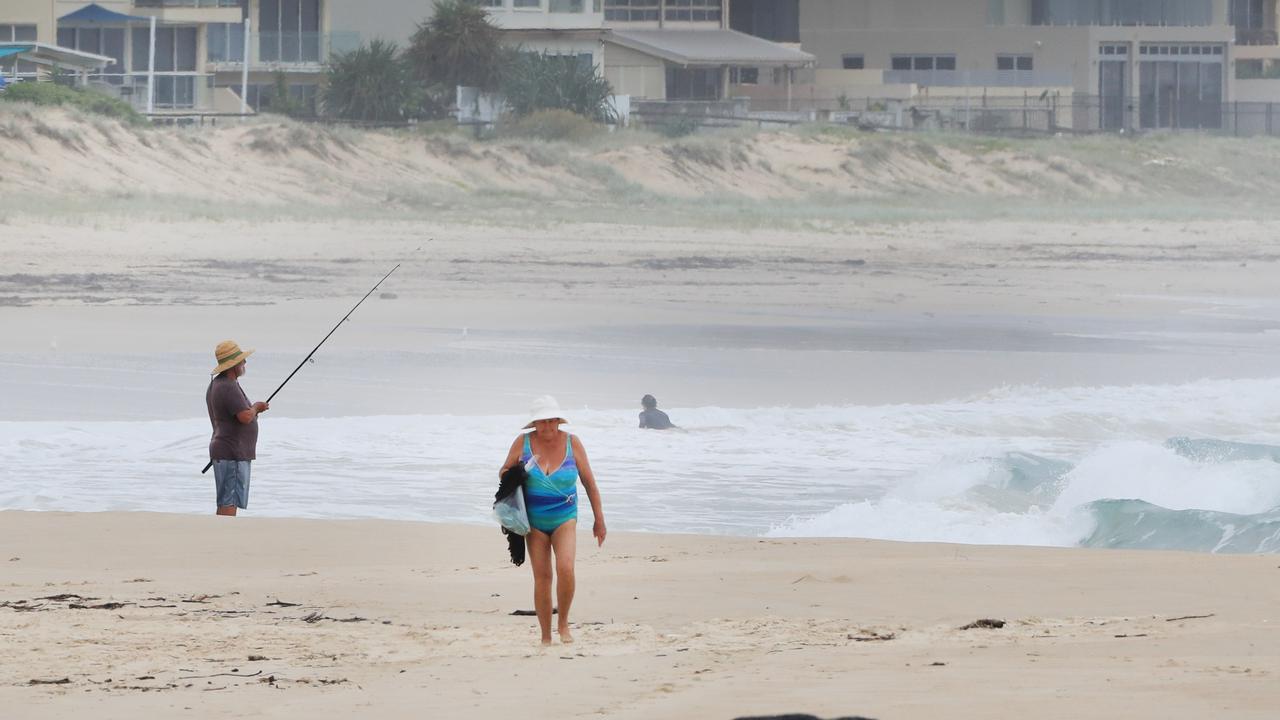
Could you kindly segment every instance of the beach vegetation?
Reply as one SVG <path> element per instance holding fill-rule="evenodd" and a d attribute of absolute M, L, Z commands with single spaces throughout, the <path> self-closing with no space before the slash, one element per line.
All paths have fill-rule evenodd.
<path fill-rule="evenodd" d="M 329 63 L 323 93 L 324 112 L 327 116 L 366 123 L 395 123 L 417 118 L 429 113 L 430 102 L 414 77 L 409 64 L 395 43 L 379 39 L 375 39 L 352 51 L 339 55 Z"/>
<path fill-rule="evenodd" d="M 457 86 L 475 87 L 483 91 L 492 91 L 498 88 L 504 65 L 510 54 L 501 44 L 501 30 L 490 21 L 486 10 L 470 0 L 440 0 L 435 4 L 432 16 L 418 26 L 411 38 L 406 53 L 408 63 L 422 85 L 437 88 L 451 95 Z"/>
<path fill-rule="evenodd" d="M 543 53 L 520 52 L 510 55 L 502 70 L 499 86 L 499 90 L 508 112 L 516 118 L 522 118 L 539 111 L 560 110 L 571 112 L 597 123 L 617 123 L 618 117 L 612 100 L 613 90 L 609 82 L 598 73 L 596 67 L 580 62 L 576 56 L 556 56 Z"/>
<path fill-rule="evenodd" d="M 543 109 L 515 118 L 501 125 L 499 131 L 501 135 L 511 137 L 521 137 L 552 141 L 576 141 L 587 140 L 605 131 L 604 127 L 577 113 L 562 109 Z"/>
<path fill-rule="evenodd" d="M 146 119 L 126 102 L 92 90 L 88 90 L 53 82 L 23 82 L 11 84 L 0 96 L 0 102 L 13 103 L 26 103 L 42 106 L 63 106 L 77 109 L 84 112 L 115 118 L 127 124 L 140 126 L 148 124 Z"/>

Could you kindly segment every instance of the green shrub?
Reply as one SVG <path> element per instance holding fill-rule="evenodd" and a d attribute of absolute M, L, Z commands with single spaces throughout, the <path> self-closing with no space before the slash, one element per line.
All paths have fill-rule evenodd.
<path fill-rule="evenodd" d="M 510 112 L 519 118 L 541 110 L 561 109 L 569 111 L 598 122 L 609 123 L 617 122 L 617 113 L 612 103 L 613 90 L 607 80 L 598 74 L 596 67 L 583 65 L 577 58 L 525 52 L 514 53 L 502 74 L 500 92 Z"/>
<path fill-rule="evenodd" d="M 682 115 L 667 115 L 655 123 L 649 125 L 654 131 L 666 137 L 673 138 L 681 138 L 692 134 L 698 130 L 699 122 L 694 116 Z"/>
<path fill-rule="evenodd" d="M 0 101 L 13 102 L 23 102 L 44 106 L 64 106 L 73 107 L 89 113 L 115 118 L 132 125 L 146 125 L 145 118 L 124 101 L 90 90 L 81 89 L 50 82 L 23 82 L 10 85 L 0 96 Z"/>
<path fill-rule="evenodd" d="M 424 113 L 425 95 L 413 77 L 409 64 L 401 55 L 396 44 L 379 39 L 375 39 L 355 50 L 335 57 L 329 64 L 323 93 L 325 114 L 348 120 L 371 122 L 396 122 L 419 117 Z"/>
<path fill-rule="evenodd" d="M 533 138 L 552 141 L 577 141 L 589 139 L 603 131 L 602 126 L 574 112 L 560 109 L 548 109 L 533 112 L 503 125 L 499 133 L 505 136 Z"/>

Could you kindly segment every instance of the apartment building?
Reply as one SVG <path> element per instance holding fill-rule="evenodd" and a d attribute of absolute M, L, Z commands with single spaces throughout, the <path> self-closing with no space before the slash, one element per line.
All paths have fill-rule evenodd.
<path fill-rule="evenodd" d="M 911 87 L 935 94 L 1066 91 L 1074 103 L 1096 103 L 1098 129 L 1145 128 L 1221 128 L 1224 103 L 1240 100 L 1280 101 L 1280 46 L 1276 34 L 1277 0 L 890 0 L 731 0 L 731 26 L 764 38 L 799 44 L 816 57 L 816 84 Z"/>
<path fill-rule="evenodd" d="M 45 36 L 61 47 L 111 58 L 111 64 L 90 78 L 98 88 L 132 102 L 135 107 L 161 113 L 240 112 L 242 85 L 247 78 L 247 104 L 250 109 L 269 109 L 281 76 L 288 93 L 305 106 L 313 107 L 330 53 L 355 48 L 359 38 L 353 33 L 332 31 L 329 20 L 329 4 L 337 0 L 100 0 L 96 3 L 68 0 L 5 0 L 4 4 L 21 3 L 41 13 Z M 151 33 L 152 19 L 155 23 L 154 54 Z"/>
<path fill-rule="evenodd" d="M 54 43 L 56 26 L 52 0 L 4 0 L 0 5 L 0 73 L 6 81 L 32 79 L 51 69 L 84 73 L 99 70 L 104 66 L 106 59 L 96 55 L 59 49 Z"/>
<path fill-rule="evenodd" d="M 813 56 L 797 48 L 731 29 L 725 0 L 485 0 L 491 19 L 503 30 L 510 42 L 535 51 L 575 58 L 581 63 L 598 67 L 618 94 L 646 100 L 716 100 L 728 98 L 731 86 L 743 78 L 758 78 L 762 71 L 784 83 L 790 80 L 792 70 L 813 64 Z"/>

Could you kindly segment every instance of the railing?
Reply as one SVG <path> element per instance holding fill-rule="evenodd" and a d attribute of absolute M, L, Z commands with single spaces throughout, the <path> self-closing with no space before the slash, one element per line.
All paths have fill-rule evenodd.
<path fill-rule="evenodd" d="M 915 84 L 923 86 L 946 87 L 1062 87 L 1072 85 L 1072 74 L 1068 71 L 1021 71 L 1017 70 L 971 71 L 945 70 L 886 70 L 884 74 L 884 83 L 889 84 Z"/>
<path fill-rule="evenodd" d="M 1275 29 L 1236 28 L 1236 41 L 1237 45 L 1257 46 L 1272 46 L 1280 44 L 1280 36 Z"/>
<path fill-rule="evenodd" d="M 212 108 L 212 74 L 192 73 L 166 73 L 156 72 L 155 77 L 155 94 L 152 106 L 153 110 L 196 110 Z M 88 76 L 90 88 L 107 95 L 126 101 L 137 111 L 144 112 L 148 110 L 148 73 L 131 73 L 127 74 L 97 74 Z"/>
<path fill-rule="evenodd" d="M 243 0 L 133 0 L 133 6 L 140 8 L 239 8 Z"/>
<path fill-rule="evenodd" d="M 251 34 L 252 67 L 264 67 L 282 65 L 318 65 L 327 63 L 334 56 L 357 49 L 360 44 L 359 34 L 354 32 L 327 33 L 309 32 L 262 32 Z M 212 63 L 239 66 L 244 62 L 243 27 L 238 25 L 224 25 L 215 30 L 211 26 L 208 45 L 208 61 Z"/>

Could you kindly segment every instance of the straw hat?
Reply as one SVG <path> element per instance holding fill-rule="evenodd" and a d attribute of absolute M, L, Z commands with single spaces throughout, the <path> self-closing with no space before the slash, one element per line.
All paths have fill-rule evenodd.
<path fill-rule="evenodd" d="M 549 395 L 544 395 L 533 400 L 529 416 L 529 420 L 525 427 L 529 428 L 533 427 L 535 422 L 540 420 L 557 419 L 563 423 L 567 422 L 555 398 Z"/>
<path fill-rule="evenodd" d="M 254 350 L 241 350 L 240 346 L 233 341 L 227 340 L 218 344 L 215 350 L 215 357 L 218 363 L 210 375 L 217 375 L 243 362 Z"/>

